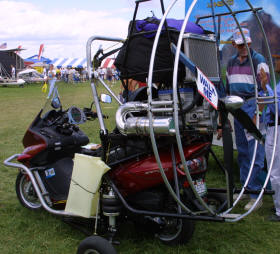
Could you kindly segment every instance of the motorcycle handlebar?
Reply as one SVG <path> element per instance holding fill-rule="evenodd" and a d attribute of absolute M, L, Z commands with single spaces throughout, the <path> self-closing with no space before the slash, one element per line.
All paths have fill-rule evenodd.
<path fill-rule="evenodd" d="M 83 110 L 87 118 L 87 120 L 93 120 L 97 118 L 98 117 L 97 112 L 93 111 L 92 111 L 88 108 L 84 108 Z M 107 115 L 102 114 L 102 115 L 104 119 L 108 119 L 110 117 Z"/>

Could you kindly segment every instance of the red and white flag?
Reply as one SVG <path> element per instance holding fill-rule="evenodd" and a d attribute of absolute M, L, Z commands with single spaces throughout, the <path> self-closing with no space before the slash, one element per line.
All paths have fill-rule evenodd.
<path fill-rule="evenodd" d="M 41 44 L 39 49 L 38 60 L 40 60 L 42 55 L 44 51 L 44 44 Z"/>
<path fill-rule="evenodd" d="M 0 45 L 0 49 L 6 49 L 7 47 L 7 43 L 5 43 L 7 42 L 3 43 Z"/>
<path fill-rule="evenodd" d="M 20 49 L 23 47 L 20 45 L 18 47 L 19 50 L 18 51 L 14 51 L 18 54 L 20 54 L 21 50 L 20 52 Z"/>

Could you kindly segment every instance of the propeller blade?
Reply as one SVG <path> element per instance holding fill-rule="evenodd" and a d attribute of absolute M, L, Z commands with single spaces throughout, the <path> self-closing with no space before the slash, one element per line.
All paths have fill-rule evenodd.
<path fill-rule="evenodd" d="M 221 113 L 222 132 L 223 150 L 223 152 L 224 166 L 227 172 L 226 176 L 227 180 L 228 192 L 228 200 L 229 200 L 228 204 L 228 208 L 232 206 L 233 202 L 234 179 L 233 174 L 233 143 L 232 132 L 231 127 L 229 123 L 228 115 L 227 113 L 223 113 L 222 115 Z"/>
<path fill-rule="evenodd" d="M 263 144 L 264 142 L 264 138 L 263 136 L 247 113 L 245 113 L 242 109 L 238 108 L 240 109 L 230 110 L 229 111 L 243 126 L 252 136 Z"/>

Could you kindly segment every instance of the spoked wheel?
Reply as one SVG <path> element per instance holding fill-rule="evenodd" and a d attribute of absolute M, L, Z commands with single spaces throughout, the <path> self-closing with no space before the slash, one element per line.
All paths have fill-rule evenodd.
<path fill-rule="evenodd" d="M 195 222 L 191 220 L 172 218 L 165 218 L 165 222 L 166 224 L 162 227 L 160 231 L 157 235 L 161 242 L 168 245 L 173 245 L 184 244 L 188 242 L 191 238 L 194 232 L 195 226 Z"/>
<path fill-rule="evenodd" d="M 32 210 L 36 210 L 41 208 L 42 206 L 38 197 L 35 192 L 34 188 L 31 181 L 27 175 L 20 172 L 17 177 L 16 180 L 15 189 L 16 187 L 16 193 L 19 200 L 22 205 L 27 208 Z"/>
<path fill-rule="evenodd" d="M 115 249 L 111 243 L 107 240 L 106 239 L 99 236 L 90 236 L 83 240 L 80 244 L 77 251 L 77 254 L 117 254 L 116 250 Z"/>

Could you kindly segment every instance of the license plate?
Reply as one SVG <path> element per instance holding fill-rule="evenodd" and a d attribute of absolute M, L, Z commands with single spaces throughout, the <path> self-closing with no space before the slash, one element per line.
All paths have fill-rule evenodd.
<path fill-rule="evenodd" d="M 207 192 L 206 184 L 204 180 L 203 179 L 200 179 L 193 181 L 193 183 L 195 187 L 196 190 L 200 196 L 202 196 L 206 194 Z"/>

